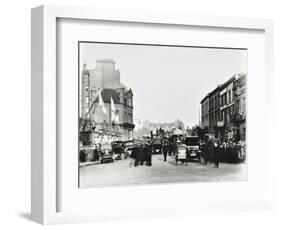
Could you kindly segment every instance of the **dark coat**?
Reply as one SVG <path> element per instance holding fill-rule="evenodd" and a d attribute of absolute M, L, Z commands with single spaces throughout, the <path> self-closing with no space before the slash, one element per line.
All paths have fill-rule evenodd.
<path fill-rule="evenodd" d="M 79 158 L 80 158 L 80 162 L 85 162 L 86 160 L 86 151 L 84 150 L 80 150 L 79 155 L 80 155 Z"/>
<path fill-rule="evenodd" d="M 216 147 L 213 147 L 213 160 L 216 164 L 217 163 L 220 161 L 220 149 L 217 145 Z"/>
<path fill-rule="evenodd" d="M 134 147 L 132 150 L 131 156 L 133 159 L 137 159 L 138 153 L 138 147 Z"/>
<path fill-rule="evenodd" d="M 138 161 L 142 162 L 145 161 L 145 148 L 141 146 L 138 148 L 138 156 L 137 157 Z"/>

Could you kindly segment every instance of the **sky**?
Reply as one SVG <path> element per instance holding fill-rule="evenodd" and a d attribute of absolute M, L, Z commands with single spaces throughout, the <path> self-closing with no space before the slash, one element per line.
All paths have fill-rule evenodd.
<path fill-rule="evenodd" d="M 188 47 L 155 46 L 137 45 L 103 44 L 94 43 L 80 43 L 80 70 L 82 70 L 82 65 L 86 62 L 88 69 L 95 69 L 97 59 L 107 58 L 115 60 L 116 68 L 120 70 L 120 81 L 133 90 L 134 98 L 134 118 L 143 121 L 147 119 L 152 122 L 172 122 L 178 119 L 184 122 L 185 126 L 192 126 L 198 124 L 199 118 L 200 101 L 206 94 L 214 89 L 219 84 L 223 83 L 235 74 L 240 72 L 247 73 L 247 50 Z"/>

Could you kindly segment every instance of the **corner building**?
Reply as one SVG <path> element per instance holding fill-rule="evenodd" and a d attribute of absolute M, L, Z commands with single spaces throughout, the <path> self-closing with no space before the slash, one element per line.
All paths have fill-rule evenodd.
<path fill-rule="evenodd" d="M 88 69 L 86 64 L 83 65 L 81 84 L 81 100 L 80 117 L 86 119 L 90 119 L 95 127 L 95 136 L 100 142 L 102 138 L 111 140 L 129 140 L 133 138 L 133 131 L 134 127 L 133 120 L 133 92 L 120 82 L 120 71 L 115 69 L 115 62 L 111 59 L 100 59 L 96 61 L 96 69 Z M 111 98 L 113 101 L 115 109 L 113 112 L 112 110 Z M 100 94 L 104 105 L 105 106 L 101 106 L 100 99 Z"/>

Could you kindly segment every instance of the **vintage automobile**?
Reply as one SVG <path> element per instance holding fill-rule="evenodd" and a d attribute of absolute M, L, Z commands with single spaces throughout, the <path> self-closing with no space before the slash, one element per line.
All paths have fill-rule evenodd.
<path fill-rule="evenodd" d="M 187 154 L 188 160 L 196 160 L 200 161 L 201 159 L 200 152 L 201 152 L 199 148 L 199 137 L 197 136 L 189 136 L 185 138 L 185 143 L 187 147 Z"/>
<path fill-rule="evenodd" d="M 113 141 L 111 144 L 112 150 L 114 155 L 114 159 L 117 160 L 121 160 L 123 159 L 125 154 L 124 153 L 125 149 L 124 142 L 120 141 Z"/>
<path fill-rule="evenodd" d="M 187 164 L 188 157 L 187 154 L 187 146 L 184 144 L 180 144 L 177 146 L 175 159 L 176 161 L 176 166 L 179 160 L 182 164 L 185 163 Z"/>
<path fill-rule="evenodd" d="M 161 154 L 162 152 L 162 138 L 158 136 L 154 136 L 156 137 L 153 137 L 151 141 L 153 152 L 155 154 Z"/>
<path fill-rule="evenodd" d="M 100 152 L 101 156 L 100 161 L 101 163 L 110 162 L 114 162 L 114 158 L 112 149 L 111 145 L 107 143 L 103 143 L 102 145 L 101 143 Z"/>

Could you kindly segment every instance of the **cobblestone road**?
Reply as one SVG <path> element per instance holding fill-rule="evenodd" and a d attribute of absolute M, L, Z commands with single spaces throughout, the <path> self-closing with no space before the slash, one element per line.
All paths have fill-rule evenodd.
<path fill-rule="evenodd" d="M 163 162 L 163 155 L 153 155 L 151 167 L 145 165 L 136 167 L 131 163 L 131 159 L 121 160 L 116 161 L 113 163 L 109 163 L 101 164 L 97 162 L 90 165 L 80 167 L 80 187 L 94 187 L 115 186 L 134 185 L 141 184 L 181 182 L 198 182 L 221 181 L 236 181 L 247 180 L 247 164 L 243 163 L 237 164 L 220 163 L 219 168 L 214 168 L 213 164 L 204 165 L 198 162 L 190 162 L 186 165 L 179 164 L 176 166 L 174 156 L 168 156 L 167 162 Z"/>

